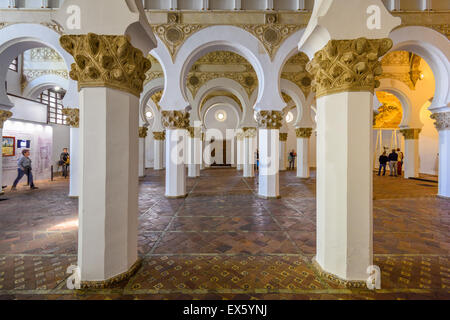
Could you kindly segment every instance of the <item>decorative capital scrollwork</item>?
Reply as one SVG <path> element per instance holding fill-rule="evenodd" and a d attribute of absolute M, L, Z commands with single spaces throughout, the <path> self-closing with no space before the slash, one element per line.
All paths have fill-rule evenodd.
<path fill-rule="evenodd" d="M 79 89 L 86 87 L 106 87 L 119 90 L 124 91 L 139 97 L 143 89 L 143 84 L 146 78 L 146 73 L 151 67 L 151 63 L 143 54 L 140 50 L 132 46 L 128 36 L 99 35 L 92 33 L 85 35 L 65 35 L 60 38 L 60 43 L 62 47 L 74 57 L 75 62 L 71 67 L 70 76 L 73 80 L 78 81 L 78 85 Z"/>
<path fill-rule="evenodd" d="M 280 129 L 282 126 L 283 117 L 283 113 L 280 111 L 268 111 L 264 110 L 257 113 L 257 117 L 258 127 L 262 129 Z"/>
<path fill-rule="evenodd" d="M 189 112 L 177 111 L 162 111 L 162 122 L 163 126 L 167 129 L 188 129 L 190 124 L 190 114 Z"/>
<path fill-rule="evenodd" d="M 162 132 L 153 132 L 153 134 L 154 140 L 163 141 L 165 140 L 165 133 L 164 131 Z"/>
<path fill-rule="evenodd" d="M 62 111 L 63 115 L 67 116 L 66 117 L 66 124 L 74 128 L 79 128 L 79 120 L 80 122 L 79 115 L 79 109 L 77 108 L 64 108 Z"/>
<path fill-rule="evenodd" d="M 405 140 L 417 140 L 419 139 L 419 135 L 422 130 L 420 129 L 413 129 L 407 128 L 409 129 L 402 129 L 401 128 L 400 133 L 404 136 Z"/>
<path fill-rule="evenodd" d="M 13 116 L 12 112 L 5 110 L 0 110 L 0 129 L 3 129 L 4 123 L 6 121 Z"/>
<path fill-rule="evenodd" d="M 257 129 L 253 127 L 244 127 L 243 129 L 242 127 L 244 138 L 252 138 L 256 137 L 257 133 Z"/>
<path fill-rule="evenodd" d="M 435 119 L 435 126 L 438 131 L 441 131 L 450 129 L 450 112 L 443 112 L 441 113 L 435 113 L 431 115 L 431 117 L 434 121 Z"/>
<path fill-rule="evenodd" d="M 296 134 L 297 138 L 301 138 L 308 139 L 312 136 L 313 129 L 311 128 L 297 128 L 296 130 Z"/>
<path fill-rule="evenodd" d="M 278 139 L 282 142 L 286 142 L 288 138 L 288 133 L 280 133 L 279 136 L 280 138 Z"/>
<path fill-rule="evenodd" d="M 393 47 L 393 42 L 390 38 L 380 39 L 372 39 L 360 38 L 351 40 L 330 40 L 324 48 L 316 53 L 314 59 L 307 64 L 307 71 L 315 77 L 311 87 L 318 97 L 341 92 L 350 91 L 366 91 L 373 92 L 381 83 L 374 78 L 383 74 L 381 62 L 377 61 Z"/>
<path fill-rule="evenodd" d="M 139 138 L 141 138 L 145 139 L 147 136 L 148 132 L 148 128 L 146 127 L 139 127 Z"/>

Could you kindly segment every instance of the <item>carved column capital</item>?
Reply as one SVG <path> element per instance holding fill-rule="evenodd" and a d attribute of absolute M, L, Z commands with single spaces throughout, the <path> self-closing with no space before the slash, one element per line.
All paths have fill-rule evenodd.
<path fill-rule="evenodd" d="M 146 78 L 146 73 L 151 67 L 151 63 L 143 54 L 140 50 L 132 46 L 129 37 L 116 35 L 99 35 L 92 33 L 85 35 L 65 35 L 60 38 L 60 43 L 62 47 L 74 57 L 75 62 L 71 67 L 70 76 L 73 80 L 78 81 L 79 90 L 86 87 L 106 87 L 123 91 L 139 97 L 143 89 L 143 84 Z"/>
<path fill-rule="evenodd" d="M 308 139 L 311 137 L 313 130 L 312 128 L 297 128 L 296 130 L 296 134 L 297 138 L 301 138 Z"/>
<path fill-rule="evenodd" d="M 286 142 L 288 137 L 288 133 L 280 133 L 280 138 L 279 138 L 281 142 Z"/>
<path fill-rule="evenodd" d="M 190 124 L 190 116 L 189 112 L 177 111 L 162 111 L 162 123 L 165 128 L 174 130 L 177 129 L 188 129 Z"/>
<path fill-rule="evenodd" d="M 66 123 L 71 127 L 75 128 L 79 128 L 79 120 L 80 122 L 79 115 L 79 109 L 77 108 L 65 108 L 62 110 L 62 114 L 66 116 Z"/>
<path fill-rule="evenodd" d="M 245 127 L 241 129 L 243 129 L 243 132 L 244 138 L 253 138 L 257 136 L 257 129 L 253 127 Z"/>
<path fill-rule="evenodd" d="M 0 129 L 3 129 L 4 123 L 6 121 L 13 116 L 12 112 L 5 110 L 0 110 Z"/>
<path fill-rule="evenodd" d="M 264 111 L 259 111 L 257 114 L 257 119 L 258 127 L 261 129 L 275 129 L 279 130 L 282 126 L 283 116 L 283 112 L 279 111 L 270 111 L 262 110 Z"/>
<path fill-rule="evenodd" d="M 201 128 L 197 127 L 188 127 L 187 130 L 188 131 L 190 136 L 192 139 L 197 138 L 201 139 L 202 137 L 202 135 Z"/>
<path fill-rule="evenodd" d="M 405 128 L 407 129 L 402 129 L 401 128 L 400 133 L 404 136 L 405 140 L 417 140 L 419 139 L 419 135 L 422 130 L 423 129 L 417 129 Z"/>
<path fill-rule="evenodd" d="M 141 138 L 145 139 L 147 137 L 148 133 L 148 128 L 146 127 L 139 127 L 139 138 Z"/>
<path fill-rule="evenodd" d="M 443 112 L 441 113 L 435 113 L 431 115 L 431 117 L 434 121 L 435 119 L 435 126 L 438 131 L 441 131 L 450 129 L 450 112 Z"/>
<path fill-rule="evenodd" d="M 236 138 L 239 142 L 240 141 L 244 140 L 245 136 L 244 132 L 242 131 L 240 131 L 236 133 Z"/>
<path fill-rule="evenodd" d="M 365 91 L 374 92 L 375 88 L 379 87 L 380 83 L 376 78 L 382 74 L 381 62 L 377 61 L 393 47 L 393 42 L 390 38 L 378 39 L 372 39 L 360 38 L 351 40 L 330 40 L 324 48 L 316 53 L 314 59 L 307 64 L 307 71 L 315 77 L 312 85 L 313 91 L 316 92 L 316 96 L 319 97 L 341 92 L 356 91 Z"/>
<path fill-rule="evenodd" d="M 163 141 L 165 140 L 165 133 L 164 131 L 162 132 L 153 132 L 153 134 L 154 140 Z"/>

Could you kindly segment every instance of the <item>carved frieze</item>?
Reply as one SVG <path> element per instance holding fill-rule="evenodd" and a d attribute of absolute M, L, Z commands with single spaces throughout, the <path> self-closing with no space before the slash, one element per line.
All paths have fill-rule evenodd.
<path fill-rule="evenodd" d="M 372 92 L 381 84 L 374 78 L 382 74 L 382 69 L 381 64 L 378 60 L 392 48 L 393 43 L 391 39 L 372 39 L 360 38 L 352 40 L 330 40 L 324 48 L 316 53 L 314 58 L 307 66 L 307 71 L 315 77 L 311 87 L 318 97 L 340 92 L 351 91 L 367 91 Z"/>
<path fill-rule="evenodd" d="M 71 54 L 74 58 L 75 62 L 71 67 L 70 76 L 73 80 L 78 81 L 79 89 L 86 87 L 107 87 L 127 92 L 139 97 L 143 89 L 143 83 L 146 78 L 145 73 L 150 69 L 151 65 L 150 61 L 146 58 L 140 50 L 132 46 L 128 37 L 124 36 L 119 36 L 99 35 L 90 33 L 86 35 L 65 35 L 60 38 L 60 42 L 63 48 Z"/>
<path fill-rule="evenodd" d="M 257 117 L 256 117 L 259 129 L 280 129 L 282 126 L 283 117 L 283 113 L 280 111 L 270 111 L 265 110 L 257 112 Z"/>
<path fill-rule="evenodd" d="M 175 130 L 176 129 L 188 129 L 190 124 L 190 114 L 189 112 L 177 111 L 162 111 L 162 122 L 163 126 L 167 129 Z"/>

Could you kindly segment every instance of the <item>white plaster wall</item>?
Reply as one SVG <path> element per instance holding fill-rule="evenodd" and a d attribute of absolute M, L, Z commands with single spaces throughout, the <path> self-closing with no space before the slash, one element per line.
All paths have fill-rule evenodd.
<path fill-rule="evenodd" d="M 21 95 L 21 86 L 20 82 L 21 78 L 21 73 L 22 67 L 23 65 L 22 60 L 19 55 L 18 63 L 19 71 L 17 72 L 10 70 L 8 70 L 6 79 L 7 81 L 7 92 L 16 95 Z"/>
<path fill-rule="evenodd" d="M 439 149 L 439 135 L 434 125 L 434 121 L 430 117 L 431 113 L 428 109 L 430 103 L 426 103 L 423 107 L 420 114 L 420 119 L 424 125 L 420 134 L 419 139 L 419 163 L 420 167 L 419 172 L 427 174 L 436 175 L 438 174 L 438 166 L 439 157 L 438 159 Z"/>
<path fill-rule="evenodd" d="M 60 160 L 60 155 L 63 151 L 64 148 L 68 148 L 70 150 L 70 126 L 52 124 L 51 126 L 53 129 L 53 150 L 51 160 L 52 158 L 52 165 L 54 165 L 54 170 L 56 173 L 58 161 Z"/>

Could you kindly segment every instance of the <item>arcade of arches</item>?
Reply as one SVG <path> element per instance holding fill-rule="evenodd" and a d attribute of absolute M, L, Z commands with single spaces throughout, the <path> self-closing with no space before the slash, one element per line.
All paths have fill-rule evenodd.
<path fill-rule="evenodd" d="M 312 1 L 223 1 L 225 8 L 213 1 L 170 1 L 170 8 L 157 1 L 123 0 L 90 2 L 73 0 L 55 1 L 52 9 L 47 1 L 29 1 L 19 10 L 16 1 L 0 1 L 0 78 L 6 85 L 0 87 L 0 132 L 3 138 L 0 165 L 0 277 L 0 298 L 92 299 L 111 298 L 166 299 L 448 299 L 450 282 L 449 245 L 450 180 L 450 48 L 448 24 L 450 9 L 445 1 L 346 0 Z M 32 170 L 38 190 L 30 190 L 23 179 L 15 191 L 10 189 L 17 175 L 17 162 L 25 149 L 31 150 Z M 402 165 L 388 163 L 386 176 L 380 168 L 379 156 L 398 149 Z M 368 30 L 368 7 L 375 5 L 383 25 Z M 67 147 L 70 154 L 69 177 L 61 176 L 60 154 Z M 76 5 L 81 16 L 73 18 L 68 7 Z M 80 285 L 81 290 L 68 290 L 67 280 Z"/>

